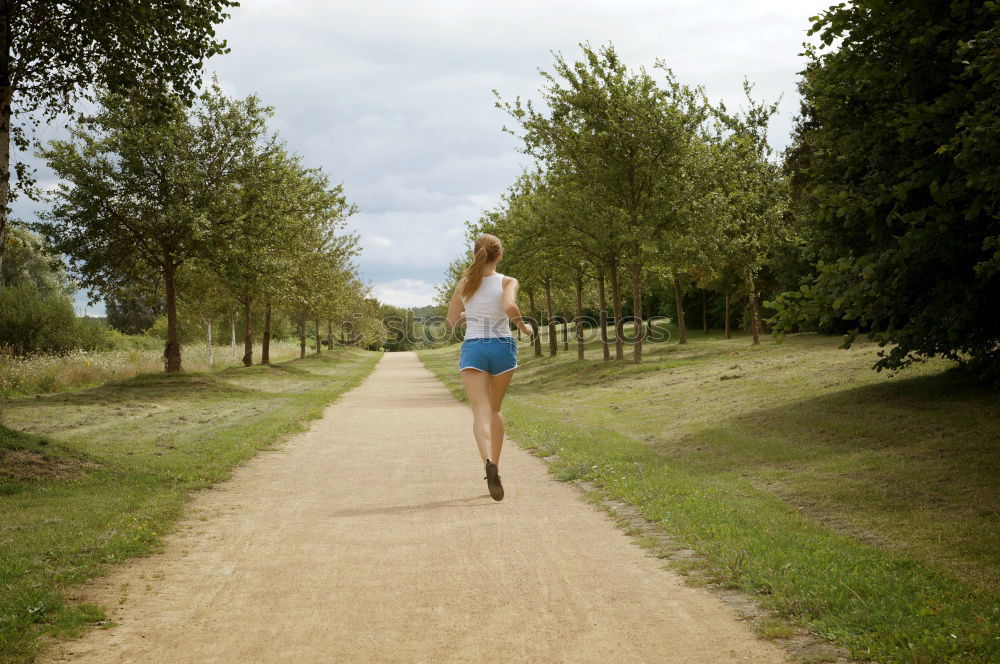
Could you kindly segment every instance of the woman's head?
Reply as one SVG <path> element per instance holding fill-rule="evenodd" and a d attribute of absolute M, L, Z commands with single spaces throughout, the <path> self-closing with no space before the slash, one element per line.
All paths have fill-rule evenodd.
<path fill-rule="evenodd" d="M 483 233 L 475 241 L 473 252 L 473 262 L 465 271 L 460 295 L 464 297 L 468 297 L 474 294 L 480 285 L 485 271 L 487 267 L 494 264 L 502 257 L 503 251 L 502 244 L 499 238 L 489 233 Z"/>

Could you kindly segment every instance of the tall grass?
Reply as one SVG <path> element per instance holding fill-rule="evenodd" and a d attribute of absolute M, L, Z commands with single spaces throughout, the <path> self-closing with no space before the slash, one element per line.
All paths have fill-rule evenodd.
<path fill-rule="evenodd" d="M 78 350 L 63 354 L 37 354 L 19 357 L 0 349 L 0 397 L 48 393 L 95 385 L 112 380 L 126 379 L 139 374 L 163 371 L 162 348 L 135 348 L 100 351 Z M 242 348 L 234 355 L 229 346 L 213 346 L 213 363 L 209 365 L 207 344 L 195 343 L 182 346 L 183 369 L 190 371 L 218 371 L 241 364 Z M 300 351 L 296 341 L 272 341 L 270 353 L 272 362 L 295 358 Z"/>

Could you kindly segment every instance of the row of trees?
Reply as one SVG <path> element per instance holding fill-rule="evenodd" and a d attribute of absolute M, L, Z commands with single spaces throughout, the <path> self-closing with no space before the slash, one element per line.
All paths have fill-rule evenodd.
<path fill-rule="evenodd" d="M 344 228 L 355 207 L 321 169 L 307 167 L 266 127 L 272 111 L 255 96 L 231 100 L 213 83 L 190 106 L 182 96 L 164 95 L 160 104 L 109 91 L 99 96 L 100 109 L 72 124 L 68 140 L 52 141 L 38 152 L 61 179 L 50 195 L 51 207 L 35 225 L 55 251 L 68 257 L 81 286 L 123 308 L 140 301 L 161 303 L 166 319 L 165 370 L 181 371 L 181 350 L 177 330 L 179 305 L 203 320 L 211 348 L 212 320 L 242 318 L 245 366 L 253 364 L 255 317 L 262 319 L 261 361 L 267 363 L 272 315 L 284 315 L 297 327 L 304 356 L 310 321 L 318 337 L 322 321 L 328 336 L 364 307 L 368 294 L 352 263 L 359 239 Z"/>
<path fill-rule="evenodd" d="M 582 312 L 598 309 L 604 339 L 613 338 L 616 358 L 624 358 L 620 322 L 630 315 L 637 323 L 632 360 L 642 362 L 643 319 L 659 313 L 675 316 L 680 344 L 686 341 L 685 305 L 696 285 L 703 323 L 719 308 L 728 334 L 732 298 L 745 301 L 744 324 L 757 344 L 765 322 L 780 332 L 808 330 L 845 333 L 847 347 L 861 333 L 886 346 L 873 368 L 894 370 L 934 355 L 954 359 L 986 380 L 1000 377 L 1000 309 L 994 301 L 1000 291 L 1000 184 L 995 156 L 1000 62 L 1000 4 L 925 0 L 889 9 L 879 0 L 856 0 L 831 7 L 814 18 L 800 87 L 802 105 L 789 150 L 778 160 L 767 144 L 767 128 L 777 106 L 753 101 L 747 84 L 747 104 L 738 114 L 708 102 L 700 89 L 682 85 L 662 62 L 654 67 L 658 75 L 626 68 L 612 48 L 583 48 L 583 58 L 571 63 L 558 56 L 552 73 L 543 73 L 542 105 L 499 99 L 534 166 L 509 188 L 500 205 L 469 225 L 470 236 L 486 230 L 503 237 L 508 251 L 505 270 L 519 277 L 536 320 L 542 295 L 550 327 L 550 352 L 556 352 L 555 313 L 573 310 L 580 339 Z M 457 261 L 440 295 L 446 302 L 464 261 Z M 606 310 L 612 309 L 617 333 L 607 335 Z M 673 306 L 667 306 L 664 289 L 672 291 Z"/>
<path fill-rule="evenodd" d="M 531 312 L 537 320 L 542 296 L 549 327 L 550 353 L 556 353 L 558 300 L 571 301 L 579 356 L 584 357 L 583 311 L 598 309 L 605 358 L 625 358 L 623 323 L 628 315 L 634 322 L 632 362 L 641 363 L 647 330 L 644 319 L 670 312 L 676 318 L 680 344 L 687 340 L 683 292 L 693 284 L 704 292 L 719 292 L 726 302 L 725 325 L 729 329 L 731 301 L 744 295 L 754 344 L 758 343 L 762 328 L 760 311 L 761 273 L 776 251 L 794 240 L 786 218 L 787 189 L 779 165 L 775 163 L 765 134 L 776 107 L 754 101 L 746 84 L 748 108 L 739 114 L 709 103 L 701 89 L 684 86 L 663 63 L 656 64 L 656 72 L 629 70 L 610 45 L 596 50 L 583 45 L 583 60 L 571 63 L 557 55 L 553 73 L 544 73 L 543 107 L 517 100 L 497 102 L 517 123 L 524 150 L 536 163 L 511 186 L 498 206 L 470 225 L 470 236 L 488 230 L 505 241 L 505 270 L 519 278 Z M 653 289 L 668 286 L 673 292 L 673 309 L 648 310 Z M 462 264 L 458 262 L 441 297 L 447 298 Z M 607 310 L 613 311 L 614 329 L 609 333 Z"/>

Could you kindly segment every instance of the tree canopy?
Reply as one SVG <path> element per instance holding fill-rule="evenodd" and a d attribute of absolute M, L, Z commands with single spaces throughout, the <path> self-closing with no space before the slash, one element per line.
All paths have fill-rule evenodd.
<path fill-rule="evenodd" d="M 201 83 L 201 67 L 206 58 L 227 51 L 225 42 L 216 38 L 215 26 L 229 16 L 226 10 L 239 4 L 232 0 L 173 0 L 166 2 L 148 2 L 144 0 L 97 0 L 90 2 L 55 2 L 48 0 L 0 0 L 0 265 L 2 269 L 10 200 L 20 191 L 30 191 L 33 180 L 25 164 L 15 163 L 17 178 L 11 188 L 10 147 L 26 151 L 30 142 L 30 127 L 75 111 L 78 99 L 100 90 L 130 95 L 147 103 L 152 110 L 164 106 L 170 114 L 174 96 L 188 103 Z"/>
<path fill-rule="evenodd" d="M 802 111 L 789 155 L 795 211 L 803 217 L 816 270 L 800 289 L 776 300 L 782 330 L 844 320 L 854 335 L 866 332 L 888 347 L 875 367 L 892 370 L 936 354 L 965 362 L 985 376 L 1000 376 L 1000 310 L 994 301 L 1000 292 L 997 139 L 1000 6 L 993 2 L 934 2 L 886 3 L 879 0 L 859 0 L 830 8 L 815 19 L 811 32 L 819 41 L 807 49 L 809 61 L 801 83 Z"/>

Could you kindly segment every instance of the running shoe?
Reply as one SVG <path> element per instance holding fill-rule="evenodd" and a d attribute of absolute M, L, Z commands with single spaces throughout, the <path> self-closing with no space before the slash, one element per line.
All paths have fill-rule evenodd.
<path fill-rule="evenodd" d="M 486 460 L 485 465 L 486 475 L 484 479 L 486 479 L 491 497 L 497 501 L 503 500 L 504 492 L 496 464 L 490 460 Z"/>

